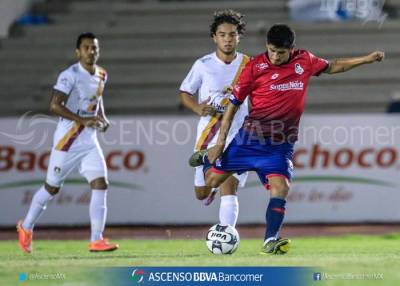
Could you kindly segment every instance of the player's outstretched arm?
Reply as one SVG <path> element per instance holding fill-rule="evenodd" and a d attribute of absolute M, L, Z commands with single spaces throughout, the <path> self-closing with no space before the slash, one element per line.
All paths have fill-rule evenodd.
<path fill-rule="evenodd" d="M 205 116 L 209 115 L 213 116 L 217 113 L 216 112 L 215 108 L 207 104 L 210 99 L 210 97 L 202 102 L 198 103 L 193 99 L 193 96 L 185 92 L 180 92 L 180 94 L 179 94 L 181 102 L 184 106 L 200 116 Z"/>
<path fill-rule="evenodd" d="M 330 74 L 345 72 L 356 67 L 366 64 L 374 63 L 375 62 L 379 62 L 383 60 L 385 55 L 384 52 L 380 51 L 375 51 L 365 56 L 349 58 L 341 59 L 336 59 L 332 61 L 331 60 L 329 67 L 323 72 Z"/>
<path fill-rule="evenodd" d="M 231 125 L 232 122 L 237 111 L 239 107 L 231 103 L 229 103 L 225 112 L 222 119 L 221 124 L 220 130 L 216 145 L 208 151 L 208 158 L 210 162 L 210 163 L 214 163 L 217 158 L 222 154 L 226 143 L 227 138 Z"/>
<path fill-rule="evenodd" d="M 52 93 L 51 100 L 50 99 L 49 111 L 53 114 L 70 120 L 75 121 L 88 127 L 95 127 L 99 125 L 98 119 L 94 117 L 84 118 L 72 112 L 67 108 L 66 109 L 65 104 L 67 101 L 68 96 L 62 92 L 59 91 L 54 89 Z"/>

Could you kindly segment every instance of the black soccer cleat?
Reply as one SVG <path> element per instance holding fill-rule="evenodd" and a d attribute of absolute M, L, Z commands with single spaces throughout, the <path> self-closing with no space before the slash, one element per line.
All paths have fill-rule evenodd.
<path fill-rule="evenodd" d="M 204 164 L 204 160 L 203 159 L 206 154 L 207 154 L 208 150 L 204 149 L 196 152 L 192 154 L 188 161 L 190 166 L 192 167 L 196 167 L 200 166 Z"/>
<path fill-rule="evenodd" d="M 260 253 L 261 254 L 274 254 L 278 255 L 285 254 L 289 251 L 290 247 L 290 240 L 285 238 L 279 238 L 275 240 L 270 240 L 268 243 L 264 244 Z"/>

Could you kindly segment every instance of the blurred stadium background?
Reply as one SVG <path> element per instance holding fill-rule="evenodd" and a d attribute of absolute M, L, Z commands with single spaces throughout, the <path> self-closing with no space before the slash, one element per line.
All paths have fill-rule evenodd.
<path fill-rule="evenodd" d="M 165 120 L 168 132 L 176 132 L 176 122 L 184 121 L 194 128 L 197 119 L 179 105 L 178 88 L 195 59 L 215 49 L 208 34 L 213 11 L 223 8 L 237 9 L 246 15 L 247 30 L 239 49 L 252 56 L 264 51 L 266 29 L 275 22 L 290 23 L 297 33 L 297 45 L 327 59 L 360 55 L 379 49 L 386 51 L 386 62 L 362 67 L 357 71 L 335 76 L 323 76 L 311 82 L 306 109 L 305 126 L 320 129 L 324 127 L 372 126 L 374 135 L 381 126 L 397 128 L 398 116 L 384 114 L 390 103 L 400 93 L 400 50 L 399 39 L 400 21 L 397 17 L 400 10 L 400 0 L 380 1 L 388 16 L 384 19 L 313 22 L 295 22 L 290 19 L 287 0 L 219 1 L 191 1 L 67 0 L 23 1 L 1 0 L 0 44 L 0 143 L 1 148 L 0 185 L 0 239 L 14 238 L 13 224 L 26 212 L 30 198 L 45 176 L 41 160 L 51 145 L 51 128 L 48 121 L 35 118 L 34 114 L 47 114 L 50 91 L 59 71 L 73 63 L 76 36 L 83 31 L 92 31 L 99 37 L 101 48 L 100 64 L 108 70 L 109 78 L 105 93 L 105 109 L 115 124 L 108 138 L 120 138 L 116 144 L 106 144 L 105 150 L 109 157 L 111 186 L 108 231 L 113 237 L 138 238 L 202 237 L 209 226 L 218 219 L 218 202 L 207 209 L 195 200 L 192 188 L 192 171 L 185 165 L 194 141 L 194 135 L 181 144 L 171 141 L 161 146 L 138 139 L 136 132 L 144 132 L 156 122 Z M 298 145 L 309 157 L 299 157 L 299 180 L 295 180 L 287 224 L 282 232 L 289 236 L 358 233 L 374 234 L 399 231 L 400 213 L 398 206 L 400 197 L 398 181 L 400 132 L 396 131 L 392 141 L 366 143 L 356 138 L 352 143 L 319 145 L 313 140 Z M 62 197 L 54 202 L 38 224 L 37 238 L 86 238 L 88 234 L 87 198 L 89 190 L 82 182 L 73 180 L 65 186 Z M 240 195 L 241 210 L 239 224 L 245 236 L 261 238 L 267 195 L 254 178 Z M 124 120 L 131 124 L 125 143 L 121 142 L 120 133 Z M 20 137 L 33 131 L 35 139 Z M 5 158 L 12 153 L 13 161 L 10 166 Z M 34 163 L 30 161 L 28 151 L 35 155 Z M 184 231 L 183 226 L 194 226 Z M 362 165 L 365 158 L 368 168 Z M 29 117 L 22 117 L 30 110 Z"/>

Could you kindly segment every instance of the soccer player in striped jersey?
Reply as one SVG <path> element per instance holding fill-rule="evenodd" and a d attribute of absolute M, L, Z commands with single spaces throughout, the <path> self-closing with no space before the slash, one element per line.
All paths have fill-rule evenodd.
<path fill-rule="evenodd" d="M 96 129 L 104 133 L 110 125 L 105 115 L 103 100 L 103 92 L 107 77 L 106 71 L 96 64 L 100 54 L 98 39 L 91 33 L 85 33 L 78 36 L 75 51 L 79 61 L 60 73 L 53 89 L 50 105 L 50 112 L 60 117 L 55 133 L 45 182 L 34 195 L 28 212 L 24 220 L 19 221 L 17 227 L 20 248 L 26 253 L 32 253 L 32 239 L 34 226 L 45 209 L 47 205 L 59 191 L 70 172 L 78 167 L 81 174 L 88 182 L 92 190 L 90 205 L 91 239 L 87 249 L 92 252 L 117 250 L 118 246 L 103 238 L 103 233 L 106 221 L 107 207 L 106 201 L 108 185 L 106 164 L 101 148 L 97 139 Z"/>
<path fill-rule="evenodd" d="M 351 58 L 337 59 L 330 62 L 324 59 L 317 57 L 308 51 L 294 48 L 295 44 L 295 33 L 289 26 L 278 24 L 271 27 L 267 36 L 267 51 L 251 59 L 242 72 L 238 82 L 234 87 L 230 102 L 222 120 L 219 136 L 216 145 L 208 151 L 195 152 L 190 159 L 204 165 L 206 185 L 210 187 L 217 187 L 221 184 L 235 172 L 256 171 L 262 184 L 271 191 L 266 213 L 266 228 L 262 253 L 275 254 L 282 254 L 288 252 L 290 240 L 278 237 L 285 213 L 286 198 L 288 194 L 293 173 L 293 166 L 292 161 L 294 145 L 297 140 L 300 118 L 304 110 L 306 91 L 309 79 L 322 73 L 332 74 L 345 72 L 359 66 L 382 61 L 384 57 L 384 52 L 376 51 L 364 56 Z M 248 97 L 251 105 L 248 117 L 234 139 L 229 144 L 227 140 L 232 121 L 239 108 Z"/>
<path fill-rule="evenodd" d="M 196 60 L 180 87 L 180 98 L 183 105 L 200 116 L 197 128 L 197 137 L 194 151 L 205 150 L 215 145 L 219 130 L 222 116 L 229 101 L 229 97 L 242 69 L 249 62 L 249 57 L 237 51 L 240 37 L 244 32 L 245 26 L 242 14 L 232 10 L 223 10 L 214 12 L 214 19 L 210 27 L 210 33 L 217 50 Z M 235 226 L 238 217 L 239 207 L 236 191 L 239 185 L 243 187 L 247 178 L 247 172 L 233 175 L 219 187 L 221 194 L 221 201 L 219 214 L 220 224 Z M 201 200 L 207 205 L 213 200 L 216 190 L 206 186 L 202 167 L 197 167 L 195 171 L 194 186 L 196 197 Z M 247 101 L 237 111 L 228 137 L 228 141 L 232 139 L 241 126 L 245 117 L 248 113 Z M 199 95 L 197 101 L 193 98 L 195 94 Z"/>

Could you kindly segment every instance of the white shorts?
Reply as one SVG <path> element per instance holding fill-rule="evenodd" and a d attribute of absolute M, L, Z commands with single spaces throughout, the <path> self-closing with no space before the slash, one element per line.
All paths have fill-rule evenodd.
<path fill-rule="evenodd" d="M 107 168 L 103 153 L 99 145 L 95 145 L 94 147 L 87 150 L 76 152 L 67 151 L 67 152 L 52 149 L 49 161 L 46 180 L 47 184 L 54 187 L 61 187 L 69 174 L 78 166 L 80 174 L 85 177 L 88 182 L 89 183 L 98 178 L 104 177 L 107 183 Z"/>
<path fill-rule="evenodd" d="M 206 186 L 205 181 L 203 170 L 203 166 L 197 166 L 199 167 L 195 167 L 195 171 L 194 184 L 196 187 Z M 246 172 L 239 175 L 236 173 L 233 174 L 233 175 L 239 182 L 239 187 L 244 187 L 247 180 L 248 174 L 248 172 Z"/>

